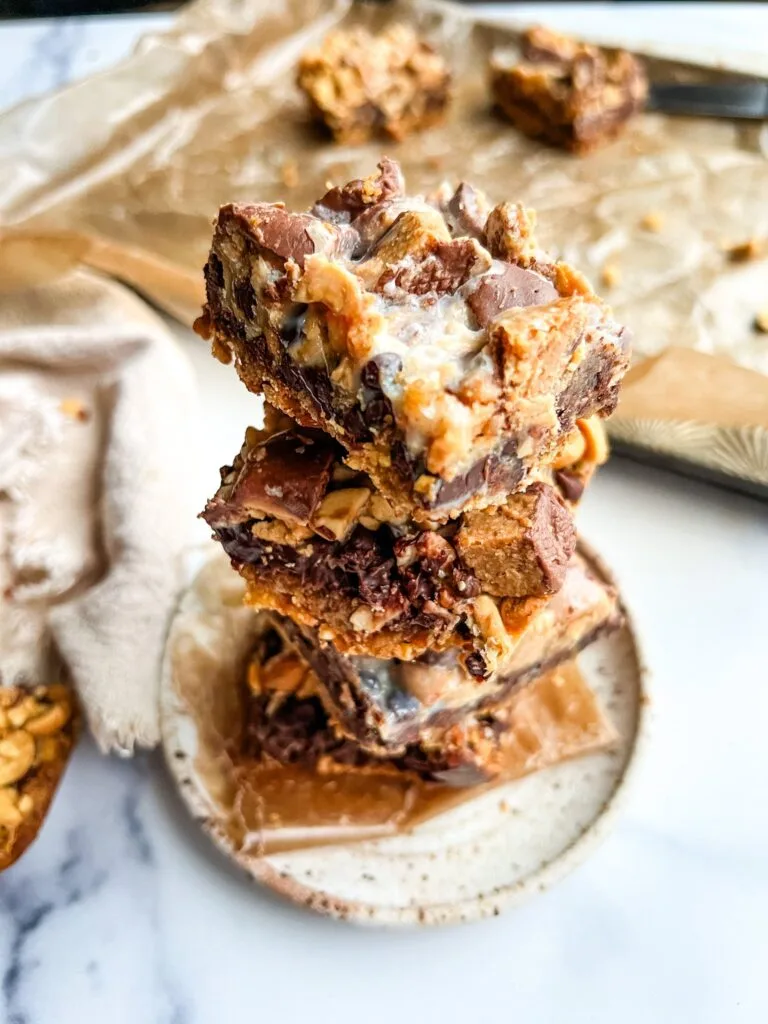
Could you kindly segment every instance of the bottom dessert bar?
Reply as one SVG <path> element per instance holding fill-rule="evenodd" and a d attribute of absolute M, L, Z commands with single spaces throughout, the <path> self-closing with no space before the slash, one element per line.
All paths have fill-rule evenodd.
<path fill-rule="evenodd" d="M 360 746 L 375 753 L 396 756 L 409 744 L 417 743 L 432 730 L 446 728 L 464 719 L 470 712 L 492 709 L 505 701 L 516 688 L 567 661 L 600 636 L 618 627 L 623 619 L 614 590 L 596 578 L 582 559 L 576 556 L 568 567 L 563 587 L 552 599 L 521 602 L 517 624 L 508 619 L 510 652 L 494 674 L 480 680 L 464 668 L 458 651 L 430 652 L 413 661 L 342 655 L 331 645 L 320 642 L 316 632 L 298 626 L 288 618 L 275 618 L 287 642 L 295 646 L 312 666 L 319 679 L 324 701 L 342 730 Z"/>
<path fill-rule="evenodd" d="M 258 636 L 245 687 L 242 754 L 246 762 L 262 765 L 292 767 L 323 775 L 354 772 L 380 775 L 403 774 L 460 787 L 476 785 L 496 779 L 516 777 L 561 760 L 607 747 L 616 736 L 593 694 L 573 665 L 542 675 L 489 712 L 472 713 L 445 729 L 433 728 L 396 757 L 375 756 L 344 735 L 322 701 L 322 683 L 297 649 L 287 642 L 278 617 L 265 614 L 260 617 Z"/>

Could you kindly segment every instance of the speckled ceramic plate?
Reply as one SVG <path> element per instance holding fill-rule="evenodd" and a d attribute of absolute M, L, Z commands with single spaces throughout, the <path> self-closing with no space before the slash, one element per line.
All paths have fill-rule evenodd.
<path fill-rule="evenodd" d="M 566 762 L 487 791 L 404 834 L 375 840 L 264 855 L 231 826 L 232 786 L 224 738 L 227 718 L 232 712 L 233 674 L 241 670 L 254 612 L 240 606 L 242 590 L 227 561 L 216 557 L 204 563 L 182 600 L 169 634 L 162 683 L 162 729 L 167 760 L 189 810 L 222 850 L 261 883 L 308 908 L 355 922 L 394 925 L 451 923 L 493 915 L 552 885 L 583 860 L 610 825 L 643 729 L 645 675 L 631 618 L 621 630 L 597 642 L 579 657 L 579 667 L 618 730 L 619 742 L 612 750 Z M 612 578 L 596 557 L 587 551 L 594 568 L 606 579 Z"/>

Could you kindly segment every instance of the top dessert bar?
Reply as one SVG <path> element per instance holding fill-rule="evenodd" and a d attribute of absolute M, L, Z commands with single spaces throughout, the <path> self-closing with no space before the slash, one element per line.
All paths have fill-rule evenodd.
<path fill-rule="evenodd" d="M 530 136 L 539 137 L 577 153 L 584 153 L 614 137 L 645 104 L 648 88 L 647 78 L 640 62 L 627 51 L 609 51 L 562 36 L 536 26 L 524 34 L 522 40 L 523 62 L 511 66 L 495 59 L 491 68 L 491 87 L 495 102 L 508 119 L 521 131 Z"/>
<path fill-rule="evenodd" d="M 538 249 L 533 234 L 533 215 L 518 204 L 503 203 L 491 209 L 484 196 L 464 183 L 454 192 L 444 187 L 430 199 L 407 197 L 398 164 L 383 158 L 378 174 L 331 189 L 306 213 L 292 213 L 281 204 L 227 205 L 219 211 L 206 270 L 207 303 L 196 327 L 223 361 L 233 358 L 245 385 L 302 425 L 326 431 L 344 446 L 348 466 L 366 473 L 395 511 L 425 524 L 444 521 L 462 511 L 504 501 L 508 494 L 524 490 L 541 469 L 557 461 L 580 419 L 612 412 L 629 358 L 629 336 L 579 273 Z"/>
<path fill-rule="evenodd" d="M 348 144 L 361 143 L 380 133 L 398 139 L 442 120 L 450 98 L 450 74 L 444 60 L 408 26 L 396 23 L 377 35 L 363 28 L 332 32 L 318 48 L 309 51 L 302 56 L 297 71 L 297 83 L 306 96 L 313 116 L 328 128 L 337 142 Z"/>

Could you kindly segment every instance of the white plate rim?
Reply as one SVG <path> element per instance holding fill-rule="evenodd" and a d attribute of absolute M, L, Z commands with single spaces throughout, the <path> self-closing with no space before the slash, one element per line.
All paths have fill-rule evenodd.
<path fill-rule="evenodd" d="M 323 915 L 359 925 L 378 926 L 432 926 L 468 922 L 499 915 L 502 911 L 516 907 L 537 893 L 546 891 L 575 870 L 606 837 L 622 807 L 649 743 L 650 719 L 649 672 L 634 616 L 614 573 L 589 542 L 580 537 L 579 549 L 602 578 L 617 589 L 636 663 L 639 696 L 635 731 L 625 764 L 612 792 L 597 814 L 576 838 L 551 860 L 520 880 L 484 893 L 450 901 L 403 906 L 390 906 L 339 897 L 299 881 L 288 872 L 279 870 L 270 861 L 269 855 L 259 857 L 245 854 L 238 850 L 212 813 L 212 807 L 196 782 L 176 754 L 184 745 L 178 730 L 190 717 L 180 705 L 172 686 L 171 645 L 167 644 L 163 660 L 160 701 L 162 744 L 167 765 L 191 814 L 223 854 L 236 863 L 249 877 L 290 901 Z M 169 628 L 169 639 L 188 588 L 184 588 Z M 323 847 L 316 847 L 313 852 L 321 855 Z"/>

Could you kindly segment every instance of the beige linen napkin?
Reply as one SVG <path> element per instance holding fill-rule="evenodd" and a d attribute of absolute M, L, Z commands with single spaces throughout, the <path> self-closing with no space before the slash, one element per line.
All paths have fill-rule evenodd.
<path fill-rule="evenodd" d="M 190 539 L 197 511 L 189 489 L 188 457 L 195 450 L 192 370 L 162 321 L 124 287 L 86 270 L 44 265 L 31 267 L 15 245 L 0 241 L 0 685 L 44 682 L 63 671 L 74 681 L 91 728 L 103 750 L 131 751 L 135 745 L 150 746 L 159 740 L 157 689 L 166 625 L 178 591 L 180 550 Z"/>

